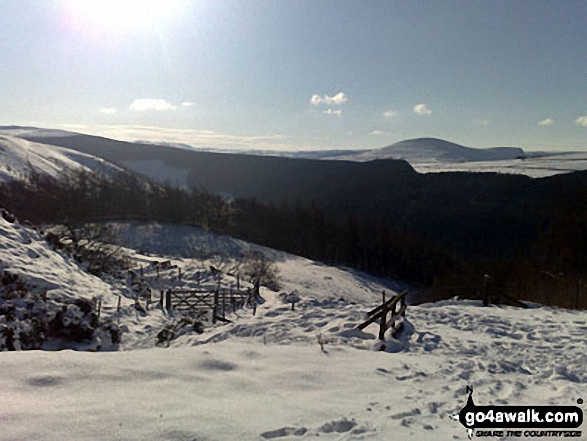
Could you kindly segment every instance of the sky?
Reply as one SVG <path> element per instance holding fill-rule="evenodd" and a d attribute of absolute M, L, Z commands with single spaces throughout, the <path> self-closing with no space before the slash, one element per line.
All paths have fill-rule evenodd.
<path fill-rule="evenodd" d="M 293 0 L 1 0 L 0 13 L 0 125 L 28 125 L 77 131 L 127 140 L 178 142 L 199 147 L 284 150 L 361 149 L 383 147 L 409 138 L 436 137 L 473 147 L 518 146 L 530 150 L 587 150 L 587 0 L 398 1 Z"/>

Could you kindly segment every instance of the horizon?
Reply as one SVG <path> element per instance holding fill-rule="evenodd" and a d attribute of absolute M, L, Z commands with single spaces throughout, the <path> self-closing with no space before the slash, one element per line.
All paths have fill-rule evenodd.
<path fill-rule="evenodd" d="M 587 3 L 580 1 L 479 1 L 446 3 L 375 1 L 361 5 L 351 2 L 325 2 L 216 1 L 60 0 L 31 4 L 8 0 L 0 5 L 0 36 L 4 42 L 0 54 L 6 62 L 0 67 L 5 92 L 0 98 L 0 125 L 48 127 L 133 142 L 179 143 L 207 149 L 296 151 L 311 150 L 362 150 L 382 148 L 407 139 L 436 138 L 473 148 L 519 147 L 525 150 L 587 151 L 587 92 L 584 81 L 587 59 L 580 43 L 587 38 Z"/>

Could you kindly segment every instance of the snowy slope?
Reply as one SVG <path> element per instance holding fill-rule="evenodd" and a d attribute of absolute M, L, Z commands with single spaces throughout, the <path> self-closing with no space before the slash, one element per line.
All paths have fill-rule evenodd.
<path fill-rule="evenodd" d="M 121 173 L 122 169 L 102 159 L 72 150 L 28 141 L 12 136 L 0 135 L 0 182 L 5 182 L 11 180 L 25 180 L 33 172 L 49 176 L 59 180 L 64 178 L 71 171 L 82 171 L 99 174 L 108 178 L 112 178 Z"/>
<path fill-rule="evenodd" d="M 112 287 L 100 279 L 85 272 L 67 256 L 50 248 L 46 241 L 37 231 L 19 224 L 18 221 L 10 224 L 0 215 L 0 269 L 6 269 L 40 290 L 46 289 L 49 299 L 53 296 L 61 298 L 72 299 L 80 297 L 90 299 L 94 297 L 104 298 L 105 306 L 115 303 Z"/>
<path fill-rule="evenodd" d="M 409 307 L 404 331 L 395 339 L 387 337 L 388 352 L 378 352 L 377 323 L 359 331 L 356 327 L 381 298 L 381 291 L 396 292 L 403 287 L 396 282 L 332 267 L 185 226 L 120 223 L 121 236 L 134 268 L 143 267 L 143 279 L 156 292 L 169 286 L 208 287 L 218 283 L 208 271 L 211 264 L 224 271 L 220 282 L 223 287 L 236 283 L 230 272 L 241 255 L 252 248 L 266 253 L 279 267 L 281 288 L 277 293 L 261 288 L 262 301 L 254 315 L 249 307 L 227 315 L 231 323 L 207 324 L 203 333 L 183 332 L 167 348 L 155 346 L 157 332 L 177 319 L 154 307 L 142 314 L 132 308 L 133 295 L 124 277 L 93 277 L 66 257 L 48 247 L 35 230 L 0 219 L 0 267 L 49 290 L 48 296 L 103 296 L 105 311 L 125 329 L 119 351 L 96 353 L 65 351 L 0 352 L 1 440 L 123 439 L 128 440 L 301 440 L 308 439 L 345 440 L 416 440 L 467 439 L 464 428 L 448 417 L 466 404 L 465 385 L 474 385 L 477 404 L 548 404 L 575 405 L 577 398 L 587 396 L 586 312 L 534 306 L 527 310 L 508 307 L 483 307 L 479 302 L 455 300 Z M 170 259 L 170 267 L 156 276 L 152 262 Z M 300 298 L 293 311 L 281 294 L 295 292 Z M 114 312 L 117 295 L 122 295 L 122 312 Z"/>
<path fill-rule="evenodd" d="M 316 342 L 272 340 L 261 333 L 244 337 L 235 335 L 221 342 L 191 346 L 190 342 L 170 348 L 99 354 L 64 351 L 56 353 L 1 353 L 3 370 L 0 382 L 4 397 L 0 418 L 3 428 L 0 434 L 2 440 L 29 439 L 50 440 L 76 439 L 173 440 L 301 440 L 308 439 L 345 440 L 425 440 L 466 439 L 465 429 L 448 417 L 461 409 L 466 402 L 465 385 L 474 385 L 478 404 L 549 404 L 572 405 L 587 392 L 584 346 L 585 314 L 539 309 L 523 313 L 509 308 L 484 308 L 469 302 L 448 302 L 432 307 L 416 307 L 409 313 L 416 330 L 406 351 L 392 354 L 359 349 L 327 341 L 324 353 Z M 271 327 L 278 330 L 287 319 L 298 322 L 298 334 L 304 333 L 306 309 L 295 312 L 278 312 L 281 319 Z"/>
<path fill-rule="evenodd" d="M 535 178 L 545 177 L 563 173 L 568 173 L 587 170 L 587 153 L 573 152 L 565 153 L 551 153 L 534 156 L 530 156 L 525 159 L 518 159 L 453 163 L 425 162 L 413 164 L 414 169 L 420 173 L 461 171 L 466 172 L 488 172 L 510 174 L 523 174 Z"/>
<path fill-rule="evenodd" d="M 520 156 L 525 156 L 525 152 L 520 148 L 513 147 L 473 148 L 463 146 L 443 140 L 434 138 L 420 138 L 401 141 L 390 146 L 379 149 L 370 150 L 363 152 L 341 157 L 336 159 L 342 159 L 362 161 L 366 161 L 378 159 L 403 159 L 411 164 L 415 164 L 423 162 L 446 162 L 451 163 L 481 161 L 510 160 Z"/>

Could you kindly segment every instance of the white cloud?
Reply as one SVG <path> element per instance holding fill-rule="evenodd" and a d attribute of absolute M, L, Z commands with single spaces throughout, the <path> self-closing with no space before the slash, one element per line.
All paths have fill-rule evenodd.
<path fill-rule="evenodd" d="M 325 104 L 328 105 L 341 105 L 349 100 L 343 92 L 340 92 L 335 95 L 331 96 L 325 95 L 322 97 L 317 94 L 312 95 L 310 102 L 313 105 Z"/>
<path fill-rule="evenodd" d="M 399 114 L 396 111 L 388 110 L 384 112 L 383 113 L 383 117 L 387 118 L 391 118 L 396 116 Z"/>
<path fill-rule="evenodd" d="M 143 112 L 151 110 L 161 111 L 172 110 L 176 108 L 164 99 L 142 98 L 144 99 L 135 99 L 129 107 L 129 109 L 134 111 Z"/>
<path fill-rule="evenodd" d="M 190 107 L 195 105 L 195 103 L 193 102 L 187 101 L 185 101 L 181 103 L 181 106 L 184 107 Z"/>
<path fill-rule="evenodd" d="M 554 121 L 552 119 L 548 118 L 543 120 L 538 123 L 541 126 L 549 126 L 554 124 Z"/>
<path fill-rule="evenodd" d="M 117 109 L 115 108 L 101 108 L 97 111 L 102 114 L 113 114 L 117 112 Z"/>
<path fill-rule="evenodd" d="M 369 136 L 378 136 L 384 134 L 384 132 L 380 130 L 375 130 L 373 131 L 368 133 Z"/>
<path fill-rule="evenodd" d="M 341 116 L 342 112 L 342 110 L 340 109 L 336 109 L 328 108 L 327 110 L 323 110 L 323 114 L 333 115 L 337 116 Z"/>
<path fill-rule="evenodd" d="M 586 116 L 582 116 L 578 118 L 577 119 L 575 122 L 577 125 L 584 127 L 587 127 L 587 114 Z"/>
<path fill-rule="evenodd" d="M 421 103 L 414 106 L 413 111 L 415 114 L 423 116 L 426 115 L 430 115 L 433 113 L 432 112 L 425 104 Z"/>

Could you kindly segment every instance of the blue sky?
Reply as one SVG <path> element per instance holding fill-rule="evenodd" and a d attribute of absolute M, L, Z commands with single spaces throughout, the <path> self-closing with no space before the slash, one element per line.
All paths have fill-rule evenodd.
<path fill-rule="evenodd" d="M 225 148 L 312 149 L 334 148 L 347 149 L 382 147 L 407 138 L 438 137 L 473 147 L 520 146 L 529 149 L 587 149 L 587 2 L 583 0 L 448 1 L 208 0 L 3 0 L 0 4 L 0 124 L 26 124 L 100 134 L 122 139 L 149 139 Z"/>

